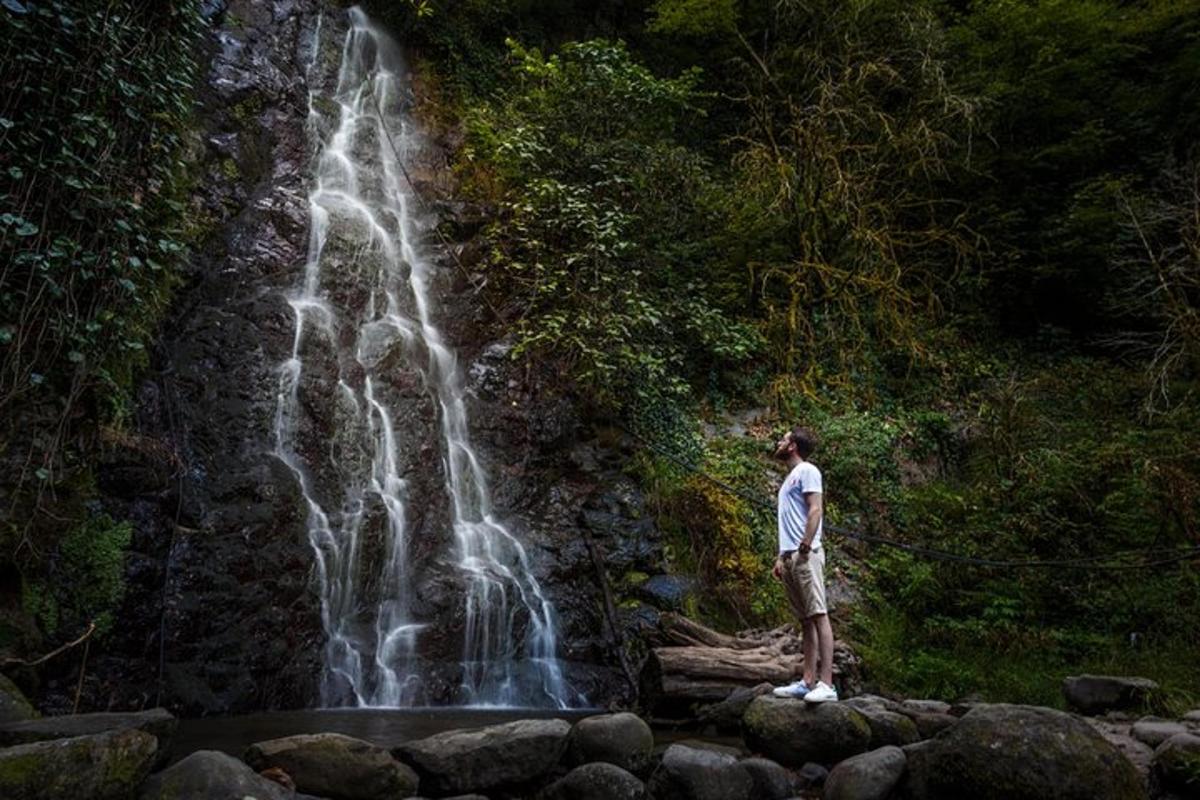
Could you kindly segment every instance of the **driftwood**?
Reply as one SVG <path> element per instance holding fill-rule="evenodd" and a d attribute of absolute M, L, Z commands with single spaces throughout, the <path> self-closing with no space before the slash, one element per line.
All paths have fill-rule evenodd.
<path fill-rule="evenodd" d="M 802 673 L 801 640 L 795 626 L 790 624 L 771 629 L 744 631 L 734 635 L 723 634 L 677 614 L 663 614 L 657 631 L 650 639 L 653 646 L 641 674 L 639 683 L 643 703 L 663 714 L 688 714 L 694 704 L 714 703 L 726 699 L 733 690 L 742 687 L 753 687 L 764 682 L 779 685 L 798 679 Z M 851 678 L 857 673 L 857 658 L 843 642 L 836 641 L 834 651 L 834 677 Z"/>
<path fill-rule="evenodd" d="M 640 682 L 643 702 L 659 709 L 681 708 L 696 702 L 705 703 L 723 701 L 735 688 L 756 685 L 763 682 L 786 683 L 797 678 L 802 668 L 799 652 L 799 640 L 787 625 L 784 629 L 733 636 L 720 633 L 679 615 L 664 613 L 649 657 L 643 669 Z"/>

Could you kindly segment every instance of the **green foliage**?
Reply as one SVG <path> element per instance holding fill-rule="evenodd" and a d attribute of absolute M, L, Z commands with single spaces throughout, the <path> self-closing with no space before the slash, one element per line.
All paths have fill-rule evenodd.
<path fill-rule="evenodd" d="M 988 238 L 991 250 L 987 273 L 993 310 L 1007 330 L 1025 333 L 1045 324 L 1064 326 L 1083 336 L 1110 333 L 1112 318 L 1106 298 L 1121 282 L 1110 255 L 1121 234 L 1122 213 L 1113 188 L 1147 186 L 1170 161 L 1182 159 L 1193 142 L 1200 102 L 1200 4 L 1194 1 L 1150 0 L 1131 5 L 1110 0 L 1043 0 L 1023 2 L 974 3 L 951 29 L 957 80 L 969 90 L 984 97 L 987 137 L 979 139 L 972 157 L 980 179 L 970 184 L 977 227 Z"/>
<path fill-rule="evenodd" d="M 7 100 L 0 121 L 0 148 L 6 168 L 0 173 L 0 352 L 0 412 L 7 412 L 17 403 L 56 403 L 65 418 L 82 399 L 100 413 L 119 416 L 134 368 L 144 361 L 147 343 L 165 307 L 174 276 L 171 267 L 185 246 L 179 229 L 186 165 L 182 158 L 197 67 L 196 50 L 203 28 L 196 3 L 48 2 L 11 3 L 0 16 L 8 56 L 2 81 Z"/>
<path fill-rule="evenodd" d="M 701 37 L 728 35 L 737 29 L 738 12 L 737 5 L 733 0 L 660 0 L 653 5 L 654 17 L 649 26 L 651 31 Z"/>
<path fill-rule="evenodd" d="M 728 317 L 708 299 L 702 269 L 706 228 L 712 223 L 711 188 L 706 161 L 675 142 L 679 128 L 698 115 L 695 72 L 668 79 L 656 78 L 620 44 L 594 41 L 568 45 L 548 59 L 513 43 L 515 85 L 501 103 L 479 109 L 469 123 L 468 180 L 479 196 L 497 203 L 500 217 L 488 229 L 490 279 L 518 337 L 516 356 L 535 354 L 558 362 L 564 372 L 608 407 L 633 406 L 656 397 L 668 399 L 686 394 L 691 364 L 736 365 L 754 354 L 759 344 L 753 329 Z"/>
<path fill-rule="evenodd" d="M 765 404 L 770 424 L 806 423 L 819 430 L 828 514 L 837 523 L 963 554 L 1016 559 L 1067 558 L 1195 542 L 1200 528 L 1200 421 L 1195 410 L 1195 172 L 1191 144 L 1200 74 L 1197 2 L 1073 0 L 960 4 L 868 0 L 765 4 L 702 0 L 657 0 L 619 31 L 630 46 L 570 41 L 621 20 L 607 4 L 572 3 L 586 26 L 555 28 L 543 8 L 506 2 L 479 25 L 443 18 L 443 42 L 471 42 L 468 85 L 488 96 L 463 95 L 470 135 L 461 174 L 477 199 L 501 208 L 484 269 L 504 328 L 520 336 L 520 352 L 557 361 L 565 384 L 593 397 L 646 439 L 767 500 L 773 495 L 765 431 L 749 439 L 699 435 L 701 417 Z M 1164 677 L 1181 698 L 1197 677 L 1180 656 L 1198 644 L 1187 622 L 1200 610 L 1196 571 L 1186 567 L 1153 574 L 979 570 L 838 542 L 869 601 L 854 629 L 873 673 L 886 688 L 952 697 L 979 690 L 994 698 L 1056 703 L 1062 671 L 1108 665 Z M 702 612 L 729 623 L 782 621 L 788 613 L 767 570 L 774 547 L 771 516 L 647 450 L 634 467 L 657 509 L 672 566 L 703 576 Z M 499 48 L 502 32 L 557 49 L 548 57 L 521 45 Z M 1133 365 L 1078 347 L 1099 340 Z M 1143 650 L 1126 650 L 1134 632 Z"/>
<path fill-rule="evenodd" d="M 96 623 L 97 633 L 102 635 L 110 630 L 114 621 L 113 615 L 124 597 L 124 560 L 132 535 L 132 525 L 128 522 L 115 523 L 107 514 L 96 514 L 69 530 L 50 559 L 48 573 L 42 578 L 24 583 L 23 604 L 27 612 L 36 619 L 44 632 L 51 637 L 61 631 L 68 636 L 79 635 L 91 621 Z"/>

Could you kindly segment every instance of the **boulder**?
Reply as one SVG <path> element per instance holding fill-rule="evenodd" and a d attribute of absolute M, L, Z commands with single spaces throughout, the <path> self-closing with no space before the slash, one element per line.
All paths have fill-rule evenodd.
<path fill-rule="evenodd" d="M 907 699 L 900 702 L 902 710 L 916 713 L 939 714 L 948 714 L 951 710 L 951 704 L 939 700 L 919 699 Z"/>
<path fill-rule="evenodd" d="M 584 718 L 574 724 L 568 738 L 567 752 L 569 763 L 575 765 L 597 762 L 609 763 L 631 772 L 637 772 L 645 768 L 651 756 L 654 745 L 653 734 L 648 724 L 633 713 L 615 713 Z"/>
<path fill-rule="evenodd" d="M 663 610 L 682 610 L 686 604 L 687 599 L 695 590 L 695 583 L 692 579 L 682 576 L 662 574 L 653 576 L 637 585 L 634 589 L 635 595 L 639 598 L 652 605 Z"/>
<path fill-rule="evenodd" d="M 747 754 L 741 749 L 733 745 L 691 738 L 674 741 L 673 744 L 678 744 L 695 749 L 707 750 L 718 753 L 728 755 L 739 759 Z"/>
<path fill-rule="evenodd" d="M 895 746 L 887 746 L 854 756 L 839 763 L 831 770 L 824 786 L 823 800 L 886 800 L 903 775 L 907 760 L 904 751 Z"/>
<path fill-rule="evenodd" d="M 808 704 L 791 699 L 762 696 L 752 701 L 743 718 L 742 731 L 747 747 L 787 766 L 800 766 L 808 762 L 832 764 L 867 750 L 871 739 L 871 726 L 860 712 L 839 703 Z"/>
<path fill-rule="evenodd" d="M 1187 723 L 1200 725 L 1200 708 L 1186 712 L 1183 716 L 1183 720 Z"/>
<path fill-rule="evenodd" d="M 699 749 L 680 744 L 674 744 L 667 749 L 660 764 L 655 770 L 649 782 L 650 793 L 657 800 L 752 800 L 753 779 L 750 774 L 733 756 L 705 749 Z"/>
<path fill-rule="evenodd" d="M 6 800 L 127 800 L 151 771 L 159 746 L 154 736 L 137 730 L 118 730 L 99 734 L 27 743 L 0 750 L 0 796 Z"/>
<path fill-rule="evenodd" d="M 1183 800 L 1200 800 L 1200 736 L 1185 733 L 1175 735 L 1158 746 L 1154 754 L 1151 769 L 1151 782 L 1158 794 L 1172 793 Z"/>
<path fill-rule="evenodd" d="M 1040 800 L 1051 795 L 1059 800 L 1142 800 L 1146 793 L 1135 767 L 1085 721 L 1061 711 L 1037 707 L 997 704 L 974 709 L 939 737 L 904 747 L 908 766 L 901 784 L 903 796 L 923 800 L 957 800 L 966 796 L 976 800 Z"/>
<path fill-rule="evenodd" d="M 740 760 L 740 766 L 751 776 L 752 786 L 751 797 L 755 800 L 784 800 L 795 796 L 800 788 L 795 775 L 777 763 L 768 759 L 753 757 Z"/>
<path fill-rule="evenodd" d="M 912 720 L 921 739 L 927 739 L 935 737 L 943 731 L 957 723 L 960 718 L 949 714 L 909 712 L 905 715 Z"/>
<path fill-rule="evenodd" d="M 1065 678 L 1063 684 L 1063 693 L 1068 705 L 1083 714 L 1093 715 L 1112 710 L 1138 710 L 1144 708 L 1150 697 L 1159 689 L 1158 684 L 1149 679 L 1137 677 L 1083 675 Z"/>
<path fill-rule="evenodd" d="M 611 763 L 598 762 L 581 765 L 575 768 L 565 776 L 550 786 L 541 797 L 545 800 L 643 800 L 646 796 L 646 788 L 642 781 L 628 771 Z"/>
<path fill-rule="evenodd" d="M 421 790 L 437 794 L 470 793 L 510 784 L 521 784 L 538 778 L 555 766 L 563 755 L 572 726 L 564 720 L 546 719 L 542 720 L 520 720 L 473 730 L 453 730 L 401 745 L 393 752 L 396 756 L 416 769 L 421 778 Z"/>
<path fill-rule="evenodd" d="M 140 800 L 214 800 L 218 799 L 241 800 L 246 797 L 252 797 L 256 800 L 297 800 L 298 795 L 278 784 L 257 774 L 254 770 L 236 758 L 217 751 L 197 751 L 147 780 L 138 796 Z"/>
<path fill-rule="evenodd" d="M 741 720 L 750 703 L 757 697 L 766 694 L 770 694 L 774 687 L 771 683 L 761 683 L 753 687 L 737 687 L 722 701 L 703 707 L 697 715 L 700 722 L 714 725 L 719 732 L 735 732 L 740 728 Z"/>
<path fill-rule="evenodd" d="M 922 737 L 913 719 L 903 714 L 872 707 L 858 709 L 869 725 L 871 733 L 869 746 L 872 750 L 890 745 L 899 747 L 919 741 Z M 940 715 L 924 715 L 928 716 L 942 716 Z"/>
<path fill-rule="evenodd" d="M 410 767 L 395 760 L 388 750 L 365 741 L 336 733 L 284 737 L 254 744 L 247 749 L 243 760 L 258 773 L 276 767 L 289 775 L 298 791 L 335 800 L 393 800 L 414 795 L 418 785 L 418 775 Z"/>
<path fill-rule="evenodd" d="M 878 695 L 870 694 L 863 694 L 843 699 L 840 704 L 859 710 L 872 709 L 903 713 L 903 707 L 900 703 Z"/>
<path fill-rule="evenodd" d="M 169 751 L 170 742 L 178 723 L 175 717 L 161 707 L 139 712 L 109 712 L 54 716 L 0 725 L 0 747 L 56 739 L 91 735 L 120 730 L 138 730 L 154 736 L 158 741 L 158 752 L 164 755 Z"/>
<path fill-rule="evenodd" d="M 29 701 L 15 684 L 6 676 L 0 673 L 0 723 L 17 722 L 36 719 L 38 714 Z"/>
<path fill-rule="evenodd" d="M 1134 738 L 1153 748 L 1157 747 L 1168 739 L 1178 734 L 1190 732 L 1184 723 L 1155 717 L 1144 717 L 1132 725 L 1131 734 Z"/>

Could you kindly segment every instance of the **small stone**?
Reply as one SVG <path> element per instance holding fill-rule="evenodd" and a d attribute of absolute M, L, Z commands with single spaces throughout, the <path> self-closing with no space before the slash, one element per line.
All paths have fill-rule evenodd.
<path fill-rule="evenodd" d="M 1188 732 L 1187 726 L 1181 722 L 1177 722 L 1156 717 L 1144 717 L 1133 725 L 1131 729 L 1131 735 L 1136 739 L 1153 748 L 1157 747 L 1165 741 L 1175 735 Z"/>
<path fill-rule="evenodd" d="M 1146 678 L 1134 677 L 1084 675 L 1068 677 L 1063 681 L 1063 693 L 1068 705 L 1083 714 L 1092 715 L 1112 710 L 1135 710 L 1143 708 L 1154 692 L 1158 690 L 1158 684 Z"/>
<path fill-rule="evenodd" d="M 645 785 L 635 775 L 611 763 L 597 762 L 579 766 L 547 788 L 542 796 L 544 800 L 644 800 L 646 793 Z"/>
<path fill-rule="evenodd" d="M 664 574 L 652 576 L 638 585 L 634 589 L 635 595 L 640 598 L 660 609 L 677 611 L 683 609 L 689 596 L 695 593 L 695 584 L 693 580 L 682 576 Z"/>
<path fill-rule="evenodd" d="M 903 775 L 907 761 L 904 751 L 894 746 L 888 746 L 847 758 L 833 768 L 824 786 L 823 800 L 886 800 Z"/>
<path fill-rule="evenodd" d="M 803 765 L 797 773 L 797 779 L 800 789 L 808 789 L 821 788 L 827 780 L 830 771 L 820 764 L 810 762 Z"/>
<path fill-rule="evenodd" d="M 667 749 L 661 762 L 652 775 L 648 787 L 651 794 L 657 800 L 751 800 L 753 781 L 749 772 L 741 766 L 735 757 L 705 749 L 699 749 L 675 743 Z"/>
<path fill-rule="evenodd" d="M 755 800 L 785 800 L 794 796 L 799 789 L 797 779 L 793 774 L 777 763 L 768 759 L 754 757 L 743 759 L 739 762 L 742 768 L 748 772 L 753 783 L 751 797 Z"/>
<path fill-rule="evenodd" d="M 637 772 L 643 769 L 649 760 L 654 746 L 653 734 L 648 724 L 633 713 L 617 713 L 584 718 L 575 723 L 568 738 L 567 753 L 570 765 L 579 765 L 594 762 L 606 762 L 631 772 Z"/>

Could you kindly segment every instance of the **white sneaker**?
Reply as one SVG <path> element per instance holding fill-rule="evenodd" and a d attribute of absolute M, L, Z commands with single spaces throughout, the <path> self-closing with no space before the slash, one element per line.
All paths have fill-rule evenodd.
<path fill-rule="evenodd" d="M 803 698 L 809 693 L 810 689 L 802 679 L 787 685 L 773 688 L 773 695 L 777 697 L 786 698 Z"/>
<path fill-rule="evenodd" d="M 814 687 L 804 695 L 805 701 L 812 703 L 835 702 L 838 700 L 838 695 L 836 690 L 831 686 L 819 680 L 815 687 Z"/>

